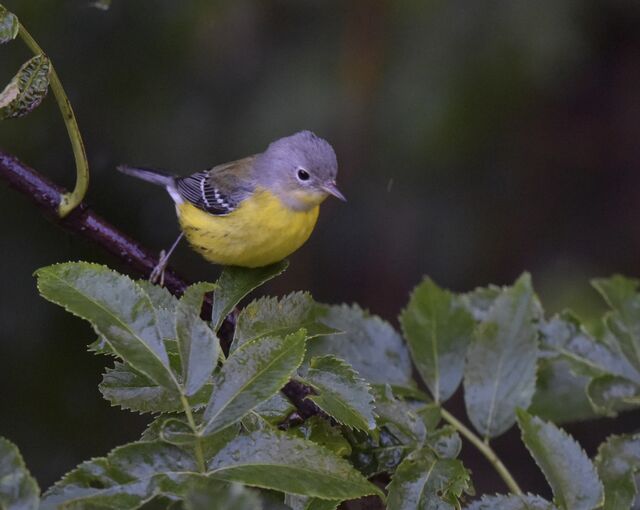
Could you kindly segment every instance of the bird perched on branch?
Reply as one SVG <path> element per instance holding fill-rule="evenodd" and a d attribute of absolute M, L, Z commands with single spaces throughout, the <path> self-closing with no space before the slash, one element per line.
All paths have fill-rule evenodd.
<path fill-rule="evenodd" d="M 182 232 L 167 254 L 163 256 L 152 276 L 153 281 L 160 275 L 181 238 L 185 236 L 193 248 L 209 261 L 217 264 L 250 267 L 259 267 L 280 261 L 295 251 L 308 239 L 316 224 L 320 204 L 330 195 L 346 200 L 336 186 L 337 164 L 335 152 L 329 143 L 309 131 L 303 131 L 271 143 L 265 152 L 228 163 L 184 177 L 173 176 L 154 170 L 124 166 L 117 167 L 121 172 L 164 187 L 175 203 L 177 214 Z"/>

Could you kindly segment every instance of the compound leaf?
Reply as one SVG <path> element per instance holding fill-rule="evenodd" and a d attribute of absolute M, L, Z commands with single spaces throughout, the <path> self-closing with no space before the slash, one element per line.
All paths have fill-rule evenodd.
<path fill-rule="evenodd" d="M 5 438 L 0 437 L 0 508 L 11 510 L 37 510 L 39 505 L 39 495 L 40 491 L 37 482 L 30 474 L 17 447 Z"/>
<path fill-rule="evenodd" d="M 635 435 L 611 436 L 599 447 L 597 456 L 595 461 L 598 472 L 604 486 L 605 496 L 603 510 L 629 510 L 636 497 L 637 491 L 636 483 L 634 478 L 636 473 L 640 470 L 640 434 Z"/>

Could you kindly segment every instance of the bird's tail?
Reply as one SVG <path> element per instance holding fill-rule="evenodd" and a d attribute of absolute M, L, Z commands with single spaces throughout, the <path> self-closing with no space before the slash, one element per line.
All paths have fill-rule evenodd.
<path fill-rule="evenodd" d="M 165 187 L 172 187 L 175 181 L 175 177 L 160 171 L 151 169 L 130 167 L 125 165 L 120 165 L 116 169 L 123 173 L 137 178 L 151 183 Z"/>

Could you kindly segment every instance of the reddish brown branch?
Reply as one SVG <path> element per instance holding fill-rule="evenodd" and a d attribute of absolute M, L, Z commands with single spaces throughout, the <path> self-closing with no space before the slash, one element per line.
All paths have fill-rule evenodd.
<path fill-rule="evenodd" d="M 144 277 L 148 277 L 158 262 L 156 254 L 125 234 L 95 213 L 84 203 L 62 220 L 58 215 L 58 205 L 62 194 L 66 193 L 65 189 L 53 183 L 37 171 L 25 165 L 16 158 L 0 150 L 0 179 L 6 181 L 10 187 L 22 193 L 54 223 L 66 230 L 91 241 L 120 260 L 131 272 Z M 308 417 L 317 409 L 313 403 L 305 399 L 309 389 L 301 384 L 291 380 L 282 391 L 299 408 L 301 416 Z M 164 283 L 168 290 L 180 296 L 189 283 L 170 268 L 166 269 Z M 229 317 L 222 325 L 221 332 L 223 344 L 228 344 L 233 335 L 234 323 L 233 317 Z"/>

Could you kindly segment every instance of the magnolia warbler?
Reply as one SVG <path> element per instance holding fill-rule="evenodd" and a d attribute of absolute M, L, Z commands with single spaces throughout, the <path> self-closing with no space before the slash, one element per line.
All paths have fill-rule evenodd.
<path fill-rule="evenodd" d="M 271 143 L 265 152 L 228 163 L 184 177 L 173 176 L 154 170 L 124 166 L 117 167 L 121 172 L 158 185 L 164 186 L 175 203 L 177 215 L 182 232 L 168 253 L 162 258 L 151 278 L 155 280 L 166 266 L 169 256 L 184 235 L 192 247 L 206 259 L 216 264 L 255 267 L 265 266 L 283 259 L 295 251 L 308 239 L 316 224 L 320 205 L 330 194 L 344 201 L 345 197 L 336 187 L 337 163 L 335 152 L 329 143 L 309 131 L 303 131 Z"/>

